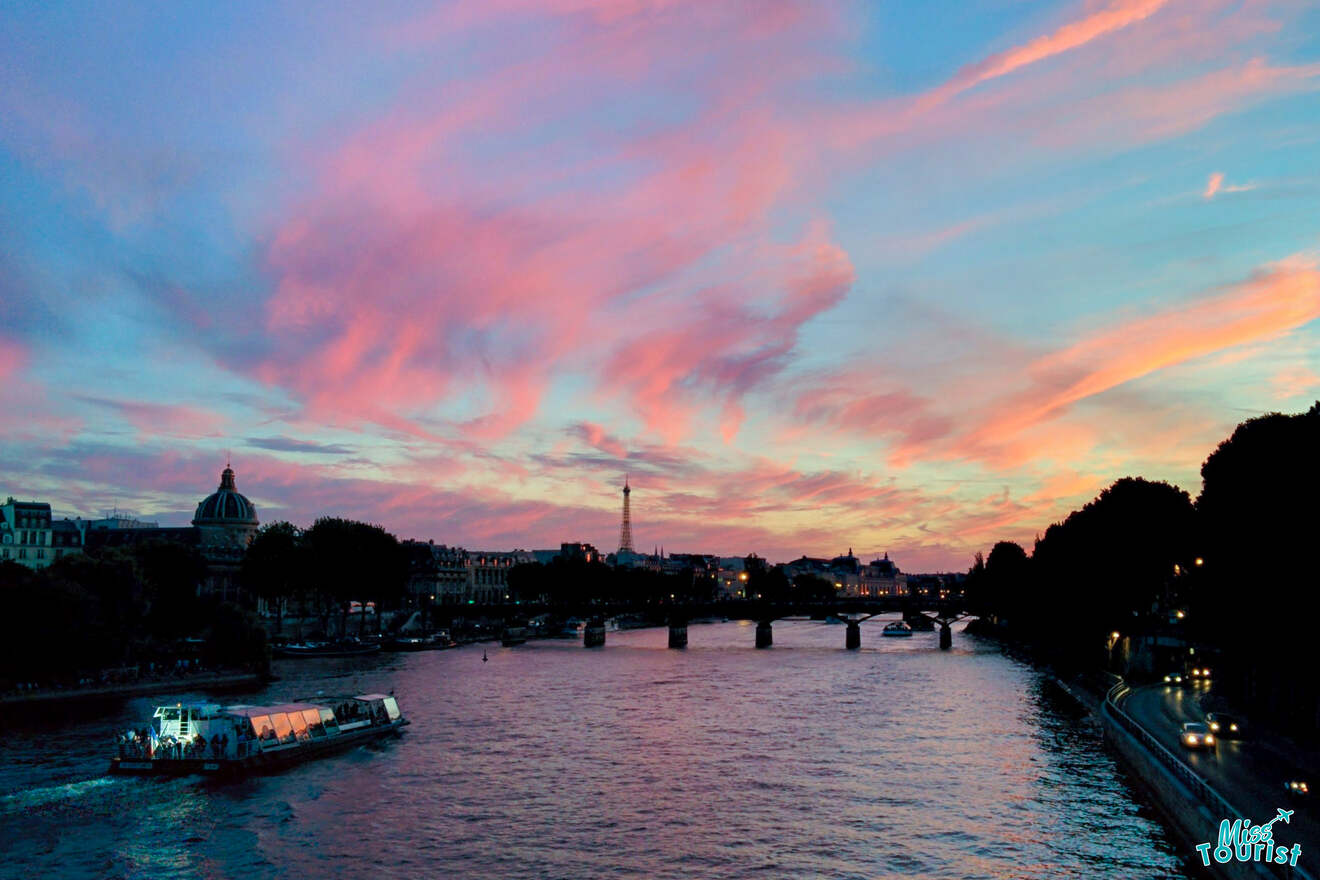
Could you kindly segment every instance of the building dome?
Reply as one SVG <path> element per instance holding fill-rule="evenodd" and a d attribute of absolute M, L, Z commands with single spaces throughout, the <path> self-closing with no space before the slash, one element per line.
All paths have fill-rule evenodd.
<path fill-rule="evenodd" d="M 228 465 L 222 472 L 220 484 L 217 491 L 208 496 L 198 505 L 192 524 L 197 526 L 210 525 L 258 526 L 258 520 L 255 506 L 243 495 L 237 491 L 234 472 Z"/>

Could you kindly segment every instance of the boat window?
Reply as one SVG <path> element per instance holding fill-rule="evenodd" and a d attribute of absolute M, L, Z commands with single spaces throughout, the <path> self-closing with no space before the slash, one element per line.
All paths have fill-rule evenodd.
<path fill-rule="evenodd" d="M 324 734 L 324 730 L 319 711 L 315 709 L 304 710 L 302 714 L 306 723 L 309 733 L 315 736 L 319 736 Z"/>
<path fill-rule="evenodd" d="M 276 736 L 280 742 L 292 741 L 292 727 L 286 714 L 282 713 L 272 713 L 270 717 Z"/>
<path fill-rule="evenodd" d="M 392 721 L 398 719 L 401 713 L 398 708 L 397 703 L 394 697 L 386 697 L 383 702 L 389 719 Z"/>
<path fill-rule="evenodd" d="M 176 708 L 165 708 L 161 710 L 160 716 L 163 721 L 175 721 L 179 720 L 179 710 Z"/>
<path fill-rule="evenodd" d="M 338 732 L 338 723 L 333 711 L 329 709 L 319 709 L 322 722 L 326 730 L 331 733 Z"/>
<path fill-rule="evenodd" d="M 289 712 L 287 716 L 290 722 L 294 736 L 300 739 L 306 737 L 307 733 L 308 724 L 301 711 Z"/>
<path fill-rule="evenodd" d="M 254 736 L 262 740 L 270 740 L 274 738 L 274 730 L 272 722 L 269 716 L 255 716 L 250 719 L 252 726 Z"/>

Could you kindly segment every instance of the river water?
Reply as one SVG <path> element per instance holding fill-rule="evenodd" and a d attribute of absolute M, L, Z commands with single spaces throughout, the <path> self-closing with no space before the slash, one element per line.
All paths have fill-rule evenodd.
<path fill-rule="evenodd" d="M 7 719 L 0 772 L 0 877 L 182 878 L 869 878 L 1189 878 L 1183 858 L 1133 793 L 1091 723 L 1047 677 L 975 637 L 956 633 L 954 651 L 939 652 L 934 633 L 885 640 L 879 618 L 862 625 L 863 650 L 843 651 L 844 627 L 809 621 L 777 621 L 772 650 L 754 650 L 754 626 L 735 622 L 692 626 L 686 651 L 667 650 L 665 629 L 611 632 L 604 650 L 586 650 L 577 642 L 540 641 L 513 648 L 471 646 L 450 651 L 276 663 L 282 679 L 260 694 L 226 696 L 226 702 L 276 702 L 317 692 L 395 691 L 412 724 L 400 739 L 241 783 L 103 778 L 115 730 L 144 723 L 155 701 L 139 701 L 64 722 Z M 162 693 L 161 703 L 200 696 Z"/>

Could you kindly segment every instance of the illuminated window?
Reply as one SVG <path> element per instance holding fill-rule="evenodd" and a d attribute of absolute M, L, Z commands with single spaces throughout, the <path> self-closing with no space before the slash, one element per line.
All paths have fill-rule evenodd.
<path fill-rule="evenodd" d="M 272 740 L 275 736 L 271 718 L 268 716 L 255 716 L 250 719 L 252 726 L 253 734 L 258 738 L 264 740 Z"/>
<path fill-rule="evenodd" d="M 277 739 L 281 742 L 289 742 L 293 741 L 293 728 L 287 715 L 283 713 L 272 713 L 270 719 Z"/>

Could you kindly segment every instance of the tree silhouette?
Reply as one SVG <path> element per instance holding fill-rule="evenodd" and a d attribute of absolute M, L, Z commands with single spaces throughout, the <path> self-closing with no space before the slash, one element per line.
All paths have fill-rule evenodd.
<path fill-rule="evenodd" d="M 240 575 L 245 585 L 261 598 L 275 611 L 276 633 L 281 633 L 285 608 L 294 595 L 301 591 L 306 581 L 306 555 L 303 548 L 301 531 L 290 523 L 281 521 L 268 524 L 260 529 L 249 545 L 243 560 Z"/>
<path fill-rule="evenodd" d="M 1247 420 L 1207 458 L 1202 467 L 1203 490 L 1197 501 L 1204 565 L 1193 569 L 1192 619 L 1202 625 L 1205 637 L 1220 645 L 1224 653 L 1219 687 L 1250 707 L 1299 730 L 1315 730 L 1320 684 L 1311 673 L 1310 621 L 1303 613 L 1314 599 L 1315 570 L 1316 500 L 1320 493 L 1320 406 L 1317 402 L 1307 413 L 1294 415 L 1270 414 Z M 1267 623 L 1243 626 L 1243 607 L 1264 602 L 1269 611 Z"/>
<path fill-rule="evenodd" d="M 407 559 L 397 539 L 378 525 L 331 517 L 322 517 L 303 536 L 312 588 L 338 606 L 341 616 L 340 633 L 346 634 L 351 603 L 358 600 L 364 606 L 359 628 L 359 635 L 365 632 L 366 603 L 375 600 L 379 612 L 387 602 L 396 603 L 404 592 L 408 574 Z"/>

